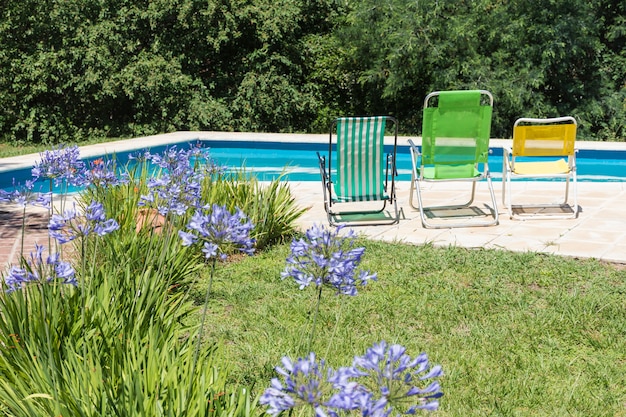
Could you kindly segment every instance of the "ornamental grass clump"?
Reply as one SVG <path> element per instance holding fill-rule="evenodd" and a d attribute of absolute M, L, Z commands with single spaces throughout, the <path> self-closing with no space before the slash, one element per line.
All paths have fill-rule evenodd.
<path fill-rule="evenodd" d="M 39 246 L 31 257 L 1 276 L 0 313 L 0 415 L 187 415 L 248 417 L 257 413 L 257 398 L 247 386 L 232 386 L 227 365 L 216 351 L 218 343 L 203 337 L 216 263 L 235 253 L 252 254 L 257 246 L 257 235 L 265 242 L 283 241 L 294 236 L 294 222 L 303 210 L 296 208 L 287 184 L 278 180 L 262 186 L 256 181 L 252 187 L 226 178 L 214 165 L 202 163 L 199 150 L 181 151 L 170 149 L 163 155 L 142 154 L 140 163 L 127 166 L 126 174 L 116 174 L 115 160 L 78 161 L 78 149 L 71 147 L 45 153 L 33 170 L 35 178 L 45 179 L 58 188 L 61 205 L 48 204 L 52 193 L 32 194 L 32 181 L 17 192 L 0 192 L 0 200 L 23 205 L 47 204 L 50 256 Z M 205 263 L 212 264 L 203 310 L 198 311 L 190 291 Z M 142 212 L 163 217 L 157 234 L 150 224 L 139 224 Z M 67 202 L 67 185 L 86 187 Z M 196 313 L 201 324 L 192 327 Z M 232 183 L 241 192 L 231 193 Z"/>

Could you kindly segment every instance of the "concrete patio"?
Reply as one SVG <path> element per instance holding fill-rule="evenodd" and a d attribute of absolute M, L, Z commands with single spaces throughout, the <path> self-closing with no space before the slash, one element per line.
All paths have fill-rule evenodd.
<path fill-rule="evenodd" d="M 578 183 L 579 216 L 573 219 L 544 219 L 512 220 L 501 203 L 501 183 L 494 183 L 500 217 L 498 226 L 431 229 L 422 228 L 419 211 L 409 206 L 410 182 L 401 182 L 397 184 L 398 203 L 402 211 L 400 223 L 394 225 L 360 226 L 356 230 L 374 239 L 420 244 L 429 243 L 438 246 L 455 245 L 472 248 L 487 248 L 549 253 L 582 258 L 595 258 L 613 262 L 626 263 L 626 220 L 624 216 L 626 201 L 625 183 L 618 182 L 604 183 Z M 292 188 L 300 203 L 310 208 L 300 220 L 300 225 L 305 228 L 317 222 L 327 223 L 322 201 L 322 185 L 302 182 L 293 184 Z M 515 183 L 516 197 L 530 199 L 525 201 L 561 194 L 564 184 L 543 182 L 539 183 Z M 446 201 L 451 201 L 469 188 L 462 188 L 461 184 L 454 184 L 434 194 Z M 490 203 L 486 184 L 480 182 L 474 206 Z"/>

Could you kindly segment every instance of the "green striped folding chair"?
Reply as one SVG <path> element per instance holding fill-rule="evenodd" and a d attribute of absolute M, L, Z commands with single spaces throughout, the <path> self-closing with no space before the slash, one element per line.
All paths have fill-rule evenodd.
<path fill-rule="evenodd" d="M 409 142 L 413 169 L 409 202 L 412 207 L 419 210 L 423 226 L 430 228 L 443 228 L 477 226 L 486 226 L 498 224 L 498 210 L 488 165 L 489 143 L 493 101 L 493 95 L 484 90 L 434 92 L 428 95 L 424 102 L 421 152 L 411 139 Z M 425 182 L 443 182 L 446 181 L 472 181 L 471 195 L 467 203 L 432 206 L 424 207 L 422 195 Z M 486 180 L 491 195 L 492 203 L 488 215 L 479 208 L 472 206 L 475 196 L 477 181 Z M 416 207 L 413 200 L 414 191 L 419 203 Z M 434 221 L 434 217 L 442 217 L 441 221 Z"/>
<path fill-rule="evenodd" d="M 397 122 L 393 117 L 380 116 L 378 117 L 345 117 L 336 119 L 331 125 L 329 141 L 328 157 L 318 154 L 324 193 L 324 205 L 330 224 L 335 225 L 341 222 L 362 223 L 397 223 L 399 219 L 394 180 L 396 173 Z M 392 124 L 394 140 L 392 152 L 385 155 L 384 148 L 384 139 L 388 123 Z M 394 206 L 394 216 L 388 216 L 384 210 L 388 202 Z M 351 203 L 350 209 L 341 211 L 335 210 L 336 204 Z"/>

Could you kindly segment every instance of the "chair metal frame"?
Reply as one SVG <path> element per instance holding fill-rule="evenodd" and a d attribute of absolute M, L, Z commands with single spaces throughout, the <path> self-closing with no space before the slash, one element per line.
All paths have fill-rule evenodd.
<path fill-rule="evenodd" d="M 576 157 L 577 149 L 575 144 L 577 124 L 576 120 L 570 116 L 551 118 L 519 118 L 514 122 L 512 147 L 503 147 L 502 200 L 511 219 L 569 219 L 578 217 L 578 209 L 576 163 Z M 537 209 L 546 208 L 562 208 L 569 205 L 570 181 L 572 182 L 573 205 L 571 205 L 572 214 L 536 213 L 523 214 L 514 212 L 511 191 L 513 179 L 565 179 L 565 191 L 563 203 L 539 203 L 518 205 L 515 207 L 533 208 Z M 527 127 L 539 130 L 539 137 L 526 138 L 529 132 L 521 132 Z M 515 166 L 523 168 L 533 163 L 536 173 L 524 173 L 517 170 Z M 525 152 L 527 140 L 540 142 L 537 147 L 528 146 L 529 150 Z M 561 144 L 560 148 L 548 146 L 550 142 Z M 524 161 L 518 161 L 518 157 Z"/>
<path fill-rule="evenodd" d="M 429 168 L 423 154 L 413 141 L 409 139 L 409 143 L 413 168 L 409 201 L 411 207 L 419 211 L 423 227 L 436 229 L 447 228 L 483 226 L 490 226 L 499 224 L 499 216 L 495 194 L 487 161 L 487 153 L 479 158 L 475 158 L 473 162 L 473 175 L 462 176 L 455 178 L 437 178 L 426 175 Z M 493 205 L 489 209 L 491 213 L 490 219 L 486 221 L 470 221 L 456 222 L 452 220 L 446 220 L 439 222 L 428 221 L 425 211 L 430 210 L 457 210 L 471 207 L 474 201 L 476 192 L 476 183 L 486 179 Z M 461 204 L 424 207 L 421 186 L 424 182 L 468 182 L 472 182 L 471 194 L 468 202 Z M 469 149 L 477 147 L 478 138 L 440 138 L 444 140 L 452 140 Z M 424 114 L 428 109 L 432 99 L 441 95 L 442 91 L 436 91 L 427 95 L 424 101 Z M 479 92 L 481 99 L 487 97 L 489 107 L 493 108 L 493 95 L 487 90 L 473 90 Z M 485 152 L 489 153 L 488 146 L 490 130 L 488 129 L 485 139 L 487 143 Z M 426 123 L 430 123 L 425 116 L 423 133 L 425 131 Z M 414 195 L 417 195 L 418 205 L 414 204 Z M 479 159 L 483 166 L 483 171 L 479 170 Z M 491 122 L 491 112 L 489 118 L 489 127 Z M 424 149 L 424 142 L 422 142 L 422 152 Z M 453 161 L 448 165 L 453 167 Z"/>
<path fill-rule="evenodd" d="M 357 221 L 349 223 L 355 225 L 384 224 L 395 224 L 399 222 L 400 216 L 397 204 L 395 181 L 397 175 L 396 162 L 398 127 L 397 119 L 390 116 L 367 116 L 365 117 L 349 117 L 337 118 L 331 123 L 329 137 L 328 157 L 317 152 L 321 179 L 323 187 L 324 206 L 330 226 L 337 226 L 344 222 L 336 222 L 334 217 L 345 215 L 367 215 L 383 213 L 388 204 L 393 204 L 394 210 L 394 217 L 390 219 Z M 337 152 L 337 128 L 340 121 L 353 120 L 357 119 L 370 121 L 377 118 L 383 119 L 387 122 L 393 122 L 393 135 L 394 139 L 392 151 L 384 155 L 384 129 L 379 139 L 383 141 L 381 145 L 383 149 L 382 154 L 385 172 L 382 198 L 362 198 L 358 195 L 347 198 L 337 196 L 335 190 L 336 179 L 333 175 L 337 175 L 337 170 L 333 165 L 333 154 Z M 373 209 L 360 209 L 339 211 L 333 208 L 340 204 L 360 204 L 364 205 L 370 202 L 382 202 L 382 207 Z"/>

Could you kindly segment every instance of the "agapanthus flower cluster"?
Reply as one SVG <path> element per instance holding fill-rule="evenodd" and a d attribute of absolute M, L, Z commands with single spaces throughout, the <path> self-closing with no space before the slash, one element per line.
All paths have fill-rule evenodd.
<path fill-rule="evenodd" d="M 5 278 L 5 283 L 7 287 L 7 292 L 11 292 L 23 288 L 29 284 L 36 283 L 42 283 L 59 282 L 63 284 L 77 285 L 74 270 L 70 263 L 61 260 L 58 253 L 52 254 L 48 256 L 44 262 L 43 257 L 43 253 L 45 248 L 37 244 L 35 252 L 30 254 L 30 258 L 24 267 L 20 267 L 12 266 Z"/>
<path fill-rule="evenodd" d="M 437 399 L 443 395 L 440 390 L 439 382 L 435 380 L 423 388 L 416 385 L 422 381 L 443 376 L 442 368 L 438 365 L 430 367 L 427 355 L 423 353 L 414 358 L 410 357 L 403 346 L 397 344 L 389 345 L 383 341 L 367 349 L 365 355 L 356 357 L 353 362 L 352 369 L 363 387 L 369 408 L 383 415 L 389 415 L 393 409 L 398 414 L 414 414 L 417 409 L 435 410 L 439 407 Z"/>
<path fill-rule="evenodd" d="M 86 186 L 109 187 L 115 186 L 129 182 L 128 176 L 127 174 L 117 175 L 114 161 L 110 159 L 106 160 L 99 158 L 89 162 L 83 173 L 82 183 Z"/>
<path fill-rule="evenodd" d="M 261 396 L 260 403 L 268 406 L 267 413 L 274 416 L 286 411 L 302 407 L 309 407 L 317 417 L 337 416 L 344 412 L 359 411 L 363 417 L 383 417 L 415 414 L 420 409 L 430 411 L 438 409 L 439 404 L 437 399 L 443 395 L 438 381 L 434 380 L 422 389 L 418 384 L 430 379 L 440 377 L 443 373 L 440 366 L 430 367 L 427 356 L 423 353 L 415 358 L 411 358 L 400 345 L 388 345 L 383 341 L 366 350 L 365 355 L 355 357 L 352 366 L 333 371 L 323 360 L 318 362 L 312 352 L 307 358 L 292 362 L 287 356 L 282 359 L 283 367 L 275 368 L 281 378 L 273 378 L 270 387 Z"/>
<path fill-rule="evenodd" d="M 78 146 L 73 146 L 61 147 L 41 153 L 41 160 L 36 163 L 32 170 L 32 175 L 35 180 L 40 178 L 53 180 L 55 185 L 59 185 L 65 180 L 68 184 L 75 185 L 81 185 L 83 180 L 82 175 L 85 168 L 85 164 L 80 158 L 80 152 Z"/>
<path fill-rule="evenodd" d="M 67 243 L 80 237 L 85 237 L 93 233 L 99 236 L 103 236 L 119 229 L 118 223 L 113 219 L 107 219 L 102 204 L 97 202 L 92 202 L 84 211 L 82 216 L 76 209 L 75 204 L 71 209 L 67 209 L 61 214 L 52 214 L 48 227 L 50 236 L 57 240 L 61 244 Z"/>
<path fill-rule="evenodd" d="M 51 193 L 42 193 L 33 191 L 34 187 L 34 182 L 30 180 L 25 181 L 24 184 L 16 184 L 14 179 L 13 184 L 13 191 L 0 190 L 0 202 L 14 203 L 23 208 L 27 207 L 28 205 L 44 207 L 45 208 L 50 208 L 51 198 Z"/>
<path fill-rule="evenodd" d="M 248 254 L 253 254 L 255 241 L 249 236 L 254 226 L 240 209 L 236 209 L 235 213 L 231 213 L 226 206 L 220 206 L 215 203 L 212 207 L 196 210 L 187 226 L 187 231 L 178 231 L 184 247 L 198 243 L 202 243 L 202 251 L 207 259 L 217 258 L 226 259 L 229 253 L 239 251 Z"/>
<path fill-rule="evenodd" d="M 191 148 L 187 150 L 180 150 L 173 146 L 161 154 L 154 154 L 146 153 L 140 157 L 150 161 L 161 169 L 160 174 L 149 179 L 148 186 L 150 193 L 146 195 L 142 195 L 140 205 L 145 206 L 156 207 L 161 215 L 166 215 L 171 212 L 178 215 L 182 215 L 189 209 L 195 209 L 201 207 L 201 184 L 206 175 L 215 172 L 215 166 L 206 155 L 202 149 L 196 148 Z"/>
<path fill-rule="evenodd" d="M 276 372 L 283 378 L 272 378 L 270 387 L 264 392 L 260 399 L 260 403 L 269 407 L 267 413 L 276 416 L 282 412 L 304 406 L 311 408 L 315 411 L 315 415 L 320 417 L 328 415 L 327 410 L 329 401 L 336 390 L 340 390 L 345 379 L 340 377 L 338 373 L 326 364 L 324 360 L 317 361 L 315 355 L 312 351 L 307 358 L 300 358 L 294 362 L 288 357 L 282 357 L 283 367 L 275 367 Z"/>
<path fill-rule="evenodd" d="M 291 252 L 287 260 L 287 266 L 281 275 L 282 279 L 292 276 L 302 289 L 312 284 L 318 286 L 331 286 L 339 293 L 352 296 L 357 294 L 357 285 L 364 285 L 370 280 L 377 280 L 376 274 L 371 274 L 367 271 L 357 270 L 365 250 L 363 247 L 354 248 L 355 235 L 353 231 L 349 231 L 344 237 L 339 236 L 342 226 L 337 227 L 334 231 L 319 225 L 315 225 L 306 231 L 304 238 L 294 240 L 291 245 Z"/>

